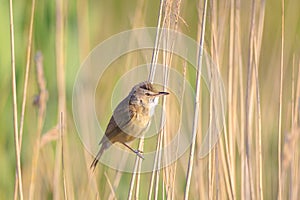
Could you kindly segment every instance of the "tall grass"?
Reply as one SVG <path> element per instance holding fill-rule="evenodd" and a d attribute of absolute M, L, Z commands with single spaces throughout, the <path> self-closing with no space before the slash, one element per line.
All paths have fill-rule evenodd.
<path fill-rule="evenodd" d="M 11 72 L 12 90 L 12 94 L 13 102 L 12 100 L 13 110 L 13 127 L 14 137 L 15 149 L 16 165 L 15 169 L 16 174 L 15 185 L 15 190 L 19 189 L 19 196 L 21 200 L 23 200 L 23 188 L 21 168 L 20 151 L 20 142 L 18 133 L 19 127 L 18 123 L 17 100 L 16 76 L 15 53 L 15 41 L 14 26 L 13 9 L 12 0 L 9 1 L 10 31 L 11 61 Z"/>
<path fill-rule="evenodd" d="M 0 44 L 0 66 L 12 66 L 0 68 L 1 75 L 0 86 L 3 92 L 11 84 L 12 91 L 2 93 L 0 100 L 1 118 L 0 156 L 2 160 L 0 167 L 0 197 L 4 199 L 18 198 L 41 199 L 146 199 L 297 199 L 300 193 L 300 148 L 299 142 L 300 126 L 299 117 L 300 105 L 300 44 L 299 40 L 300 4 L 297 0 L 253 1 L 228 0 L 224 1 L 208 1 L 202 0 L 195 2 L 179 0 L 143 1 L 128 2 L 115 0 L 111 1 L 37 2 L 33 0 L 31 5 L 10 1 L 0 8 Z M 89 168 L 92 157 L 79 140 L 73 120 L 71 107 L 73 83 L 80 65 L 93 47 L 110 36 L 121 31 L 146 26 L 155 26 L 179 31 L 191 37 L 202 44 L 216 65 L 222 76 L 226 91 L 226 105 L 227 111 L 223 120 L 223 128 L 218 141 L 206 157 L 199 159 L 195 156 L 200 150 L 205 127 L 214 120 L 214 101 L 218 100 L 214 90 L 209 94 L 191 65 L 172 52 L 146 50 L 142 52 L 131 52 L 112 63 L 101 80 L 96 92 L 96 110 L 101 126 L 106 126 L 112 112 L 108 106 L 114 85 L 121 76 L 135 66 L 150 61 L 170 66 L 187 79 L 196 92 L 196 101 L 194 124 L 192 145 L 184 155 L 170 165 L 162 169 L 157 168 L 165 160 L 170 159 L 171 155 L 157 153 L 152 173 L 141 173 L 141 159 L 136 159 L 133 173 L 123 173 L 100 164 L 93 175 Z M 166 124 L 156 138 L 144 139 L 130 144 L 145 151 L 163 148 L 174 138 L 177 121 L 185 110 L 180 110 L 179 114 L 174 111 L 177 100 L 171 95 L 161 101 L 166 111 L 160 117 L 166 120 Z M 174 40 L 168 31 L 157 33 L 156 44 L 173 45 Z M 163 77 L 165 87 L 170 83 L 170 69 L 165 67 Z M 157 75 L 154 64 L 148 78 L 151 82 Z M 39 49 L 42 53 L 43 59 L 37 55 L 35 63 L 31 62 Z M 31 105 L 35 95 L 39 98 L 37 106 Z M 185 92 L 186 86 L 184 82 L 181 86 Z"/>

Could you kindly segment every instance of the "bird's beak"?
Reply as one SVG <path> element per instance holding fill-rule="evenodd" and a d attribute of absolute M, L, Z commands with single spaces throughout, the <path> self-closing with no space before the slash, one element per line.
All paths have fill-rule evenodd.
<path fill-rule="evenodd" d="M 157 95 L 157 96 L 168 95 L 170 93 L 166 92 L 159 92 Z"/>

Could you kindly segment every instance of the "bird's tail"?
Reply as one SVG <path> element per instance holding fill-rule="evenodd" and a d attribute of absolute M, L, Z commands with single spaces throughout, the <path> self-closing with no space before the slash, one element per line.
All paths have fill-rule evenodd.
<path fill-rule="evenodd" d="M 108 145 L 105 143 L 103 143 L 101 147 L 96 156 L 91 164 L 90 168 L 93 172 L 94 171 L 103 153 L 110 145 Z"/>

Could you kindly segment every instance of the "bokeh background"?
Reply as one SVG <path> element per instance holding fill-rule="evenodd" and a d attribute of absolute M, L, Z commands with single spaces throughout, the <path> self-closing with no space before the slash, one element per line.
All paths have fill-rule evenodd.
<path fill-rule="evenodd" d="M 205 49 L 217 64 L 224 80 L 228 105 L 224 129 L 219 141 L 209 157 L 195 161 L 190 194 L 191 199 L 259 198 L 276 199 L 280 190 L 282 199 L 297 199 L 300 194 L 299 132 L 300 50 L 300 2 L 296 0 L 278 1 L 251 1 L 227 0 L 225 1 L 209 1 L 208 6 L 205 42 Z M 32 40 L 26 109 L 25 113 L 21 152 L 21 164 L 24 198 L 43 199 L 61 199 L 65 195 L 72 199 L 93 198 L 91 199 L 126 198 L 130 192 L 131 173 L 122 173 L 100 165 L 92 179 L 90 176 L 89 165 L 93 157 L 86 151 L 79 138 L 72 117 L 72 91 L 78 69 L 91 50 L 104 40 L 117 33 L 133 28 L 156 27 L 159 16 L 160 2 L 151 0 L 69 1 L 42 1 L 35 2 L 35 11 L 33 21 Z M 11 76 L 11 46 L 9 12 L 9 1 L 0 0 L 0 75 L 0 109 L 1 113 L 0 156 L 0 199 L 10 199 L 14 198 L 16 161 L 13 128 L 13 114 Z M 32 1 L 13 1 L 18 119 L 20 122 Z M 101 103 L 96 106 L 101 125 L 105 127 L 113 110 L 106 106 L 110 101 L 111 93 L 114 85 L 123 74 L 134 66 L 151 60 L 151 57 L 144 57 L 134 51 L 115 62 L 106 72 L 104 79 L 99 82 L 96 97 Z M 167 1 L 163 6 L 164 11 L 162 16 L 168 19 L 164 27 L 168 27 L 168 20 L 176 24 L 177 30 L 199 41 L 203 1 L 181 1 Z M 157 192 L 152 194 L 160 199 L 167 197 L 177 199 L 182 198 L 184 194 L 188 157 L 188 152 L 177 162 L 160 172 Z M 42 53 L 43 59 L 42 63 L 48 98 L 44 114 L 39 115 L 39 110 L 42 106 L 33 103 L 40 95 L 35 59 L 38 51 Z M 149 197 L 151 173 L 142 174 L 133 191 L 141 199 Z M 183 60 L 174 58 L 172 64 L 180 73 L 185 74 L 191 85 L 195 87 L 196 72 L 188 66 L 185 73 Z M 199 123 L 207 123 L 208 110 L 201 112 Z M 282 1 L 284 5 L 284 32 L 282 32 Z M 280 100 L 280 75 L 282 75 L 282 100 Z M 156 139 L 152 140 L 149 148 L 156 148 Z M 64 119 L 60 119 L 60 111 L 64 111 Z M 31 195 L 29 191 L 34 183 L 35 187 Z M 262 156 L 262 165 L 258 164 L 260 155 Z M 63 131 L 59 125 L 62 120 L 64 125 Z M 261 155 L 258 151 L 259 147 L 261 141 Z M 283 53 L 281 57 L 283 35 Z M 59 135 L 63 132 L 63 140 Z M 169 131 L 172 125 L 168 123 Z M 243 141 L 248 137 L 248 143 Z M 132 146 L 138 146 L 136 141 Z M 282 108 L 280 118 L 280 104 Z M 256 80 L 255 69 L 258 75 Z"/>

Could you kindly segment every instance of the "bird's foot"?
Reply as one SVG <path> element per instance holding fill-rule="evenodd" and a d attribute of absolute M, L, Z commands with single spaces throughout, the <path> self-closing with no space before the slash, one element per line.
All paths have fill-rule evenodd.
<path fill-rule="evenodd" d="M 132 151 L 134 153 L 139 157 L 142 159 L 144 159 L 144 156 L 140 153 L 144 153 L 140 150 L 136 149 L 134 149 L 125 143 L 122 143 L 122 144 Z"/>
<path fill-rule="evenodd" d="M 143 151 L 136 149 L 134 152 L 137 156 L 144 160 L 145 159 L 143 155 L 142 156 Z"/>

